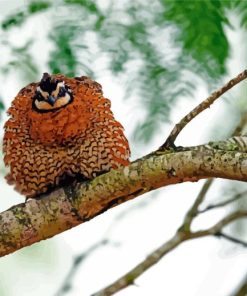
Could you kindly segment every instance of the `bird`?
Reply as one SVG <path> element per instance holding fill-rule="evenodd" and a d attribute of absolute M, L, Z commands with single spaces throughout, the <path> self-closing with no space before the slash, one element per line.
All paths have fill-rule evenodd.
<path fill-rule="evenodd" d="M 113 169 L 129 165 L 130 150 L 128 141 L 124 134 L 124 127 L 115 119 L 111 109 L 111 101 L 104 97 L 101 85 L 87 76 L 69 78 L 62 74 L 54 74 L 44 73 L 40 81 L 36 83 L 31 83 L 19 91 L 7 112 L 9 117 L 4 126 L 3 150 L 5 166 L 9 167 L 9 172 L 5 177 L 8 183 L 15 186 L 15 190 L 29 198 L 36 198 L 51 191 L 55 188 L 61 186 L 71 179 L 90 180 Z"/>

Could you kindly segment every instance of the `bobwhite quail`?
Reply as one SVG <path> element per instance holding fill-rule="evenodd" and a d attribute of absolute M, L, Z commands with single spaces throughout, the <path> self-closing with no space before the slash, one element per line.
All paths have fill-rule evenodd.
<path fill-rule="evenodd" d="M 86 179 L 91 179 L 98 175 L 121 166 L 125 166 L 129 164 L 130 151 L 128 141 L 124 135 L 122 125 L 116 121 L 110 108 L 111 104 L 109 100 L 103 97 L 101 85 L 85 76 L 70 78 L 60 74 L 54 75 L 44 74 L 39 83 L 32 83 L 23 88 L 14 99 L 8 113 L 10 117 L 4 126 L 5 130 L 3 145 L 4 159 L 5 165 L 10 167 L 10 172 L 6 177 L 9 184 L 14 184 L 17 191 L 29 197 L 34 197 L 46 192 L 57 186 L 61 186 L 66 178 L 80 176 Z"/>

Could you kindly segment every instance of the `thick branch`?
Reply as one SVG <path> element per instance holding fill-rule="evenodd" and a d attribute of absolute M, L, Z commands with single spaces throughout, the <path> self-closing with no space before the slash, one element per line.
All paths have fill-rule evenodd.
<path fill-rule="evenodd" d="M 70 187 L 62 188 L 55 191 L 48 196 L 38 200 L 30 199 L 26 203 L 15 206 L 0 214 L 0 256 L 6 255 L 23 247 L 53 236 L 79 224 L 89 220 L 112 207 L 134 198 L 144 193 L 167 185 L 189 181 L 196 181 L 203 178 L 216 177 L 246 181 L 247 179 L 247 153 L 232 151 L 210 150 L 202 147 L 198 150 L 184 151 L 173 153 L 164 152 L 164 154 L 152 155 L 133 163 L 128 167 L 113 171 L 98 177 L 90 182 L 77 185 L 74 188 Z"/>

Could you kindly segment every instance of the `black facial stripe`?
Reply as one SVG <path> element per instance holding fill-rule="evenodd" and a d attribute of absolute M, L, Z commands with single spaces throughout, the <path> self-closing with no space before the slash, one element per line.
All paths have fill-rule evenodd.
<path fill-rule="evenodd" d="M 68 93 L 72 93 L 72 90 L 66 85 L 64 85 L 65 88 Z"/>
<path fill-rule="evenodd" d="M 72 94 L 70 94 L 70 99 L 68 103 L 62 106 L 57 108 L 53 108 L 45 110 L 46 109 L 41 110 L 43 109 L 38 109 L 35 104 L 35 100 L 37 99 L 38 100 L 35 96 L 33 97 L 32 108 L 35 111 L 39 113 L 43 113 L 54 112 L 59 110 L 63 108 L 72 103 L 74 99 Z M 41 101 L 45 101 L 47 100 L 43 100 Z"/>
<path fill-rule="evenodd" d="M 65 88 L 64 87 L 60 87 L 59 94 L 58 92 L 58 97 L 62 97 L 65 96 L 66 92 L 67 92 Z"/>
<path fill-rule="evenodd" d="M 58 83 L 62 82 L 62 80 L 58 80 L 54 78 L 52 78 L 52 76 L 45 72 L 39 84 L 40 88 L 44 91 L 49 93 L 50 95 L 55 89 L 56 91 L 57 85 Z"/>
<path fill-rule="evenodd" d="M 35 94 L 32 99 L 34 100 L 37 99 L 39 101 L 45 101 L 45 99 L 39 91 L 36 91 Z"/>

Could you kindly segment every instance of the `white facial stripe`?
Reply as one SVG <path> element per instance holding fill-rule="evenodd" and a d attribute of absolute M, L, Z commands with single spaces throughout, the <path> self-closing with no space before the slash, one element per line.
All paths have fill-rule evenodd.
<path fill-rule="evenodd" d="M 40 93 L 44 99 L 47 99 L 49 94 L 47 94 L 49 93 L 44 91 L 38 86 L 36 90 L 39 92 L 40 92 Z"/>
<path fill-rule="evenodd" d="M 46 111 L 48 110 L 57 109 L 67 105 L 70 102 L 71 98 L 69 94 L 67 92 L 66 95 L 63 97 L 59 97 L 56 101 L 54 105 L 55 106 L 52 106 L 48 103 L 44 101 L 40 101 L 36 100 L 35 101 L 34 103 L 37 109 L 42 111 L 42 110 Z"/>
<path fill-rule="evenodd" d="M 49 94 L 49 93 L 41 90 L 40 92 L 43 98 L 46 99 L 48 98 Z"/>
<path fill-rule="evenodd" d="M 34 102 L 37 109 L 42 110 L 49 110 L 51 109 L 51 105 L 48 103 L 44 101 L 41 101 L 35 100 L 35 102 Z"/>
<path fill-rule="evenodd" d="M 52 92 L 52 96 L 57 97 L 58 97 L 58 95 L 60 88 L 65 86 L 64 82 L 62 81 L 63 82 L 59 82 L 57 85 L 56 90 Z"/>
<path fill-rule="evenodd" d="M 65 85 L 63 80 L 61 83 L 60 81 L 57 85 L 57 87 L 64 87 Z"/>
<path fill-rule="evenodd" d="M 63 97 L 59 97 L 56 101 L 54 105 L 54 108 L 59 108 L 64 106 L 68 104 L 70 100 L 70 96 L 66 93 L 67 94 Z"/>

